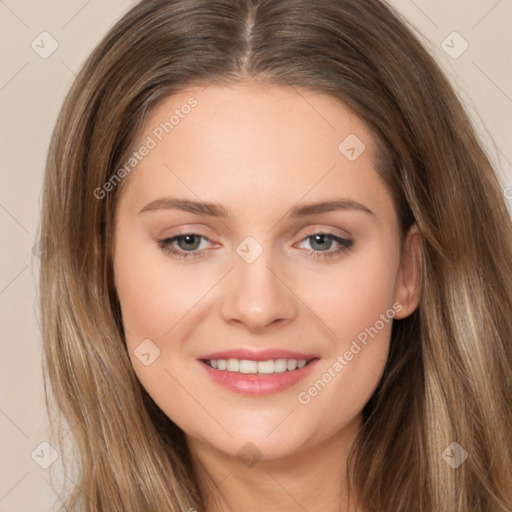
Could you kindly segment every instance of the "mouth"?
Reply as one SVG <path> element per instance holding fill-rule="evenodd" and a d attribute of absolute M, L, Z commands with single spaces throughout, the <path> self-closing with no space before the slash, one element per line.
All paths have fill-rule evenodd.
<path fill-rule="evenodd" d="M 304 354 L 272 350 L 264 350 L 259 352 L 247 351 L 231 351 L 202 356 L 198 360 L 208 375 L 214 382 L 231 391 L 239 394 L 256 396 L 261 395 L 268 395 L 281 392 L 295 385 L 309 374 L 320 359 L 316 356 Z"/>

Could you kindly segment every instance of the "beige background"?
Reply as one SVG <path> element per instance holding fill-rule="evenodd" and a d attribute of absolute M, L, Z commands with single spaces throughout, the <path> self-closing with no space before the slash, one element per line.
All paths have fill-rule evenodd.
<path fill-rule="evenodd" d="M 40 191 L 47 148 L 54 123 L 63 98 L 82 62 L 106 31 L 134 2 L 127 0 L 0 0 L 0 34 L 3 49 L 0 70 L 1 151 L 0 224 L 2 247 L 0 270 L 1 379 L 0 396 L 0 512 L 31 512 L 48 511 L 55 497 L 50 485 L 50 471 L 56 483 L 61 478 L 60 457 L 48 470 L 35 463 L 49 462 L 51 454 L 47 446 L 39 444 L 48 439 L 43 396 L 40 341 L 36 308 L 37 259 L 32 254 L 37 232 Z M 494 162 L 500 171 L 505 195 L 512 204 L 512 149 L 510 145 L 512 122 L 512 69 L 510 65 L 512 0 L 457 1 L 392 0 L 392 4 L 423 34 L 425 44 L 449 74 L 465 102 Z M 470 46 L 457 58 L 452 58 L 444 51 L 442 42 L 456 30 Z M 46 31 L 58 42 L 55 53 L 44 59 L 30 47 L 33 41 L 41 47 L 41 33 Z M 457 36 L 447 39 L 452 55 L 463 49 L 464 41 Z M 45 39 L 45 49 L 50 48 L 50 39 Z"/>

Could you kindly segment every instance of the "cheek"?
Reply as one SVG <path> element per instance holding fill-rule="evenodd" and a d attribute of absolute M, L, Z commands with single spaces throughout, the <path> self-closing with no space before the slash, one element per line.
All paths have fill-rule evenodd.
<path fill-rule="evenodd" d="M 161 339 L 170 335 L 173 329 L 190 311 L 211 286 L 207 275 L 202 272 L 189 272 L 191 267 L 184 263 L 182 267 L 167 260 L 164 253 L 159 254 L 156 249 L 145 244 L 131 244 L 128 239 L 118 243 L 118 257 L 114 265 L 117 291 L 121 305 L 124 325 L 128 343 L 132 345 L 145 338 Z"/>
<path fill-rule="evenodd" d="M 321 362 L 314 374 L 302 387 L 297 398 L 304 410 L 305 421 L 314 421 L 318 416 L 322 418 L 323 435 L 327 436 L 359 414 L 375 390 L 382 375 L 388 358 L 390 339 L 394 316 L 401 308 L 395 304 L 395 280 L 399 262 L 399 253 L 390 246 L 389 250 L 371 252 L 336 272 L 331 273 L 322 297 L 318 296 L 319 310 L 322 319 L 334 333 L 328 357 Z"/>
<path fill-rule="evenodd" d="M 187 389 L 195 393 L 194 382 L 190 383 L 190 365 L 194 363 L 194 347 L 188 342 L 203 316 L 211 309 L 211 298 L 208 293 L 225 271 L 208 265 L 180 263 L 170 260 L 166 254 L 148 243 L 125 236 L 119 238 L 116 248 L 116 257 L 114 261 L 115 283 L 120 302 L 127 348 L 137 377 L 155 402 L 174 420 L 181 424 L 180 418 L 190 405 L 190 396 L 181 388 L 180 383 L 185 383 Z"/>
<path fill-rule="evenodd" d="M 395 300 L 395 283 L 399 260 L 399 253 L 391 247 L 387 250 L 381 247 L 360 255 L 356 254 L 345 262 L 337 266 L 324 270 L 324 277 L 314 274 L 299 279 L 301 297 L 304 297 L 305 301 L 321 318 L 329 329 L 331 338 L 334 338 L 337 348 L 343 348 L 347 341 L 355 338 L 362 332 L 374 325 L 379 319 L 381 314 L 385 314 L 392 307 Z"/>
<path fill-rule="evenodd" d="M 114 261 L 115 284 L 121 307 L 126 343 L 133 368 L 140 382 L 153 399 L 173 420 L 181 418 L 190 401 L 190 397 L 182 391 L 173 376 L 180 382 L 185 381 L 180 375 L 184 352 L 188 347 L 181 341 L 186 338 L 189 316 L 195 305 L 208 290 L 208 278 L 186 270 L 187 265 L 180 266 L 170 262 L 166 256 L 149 243 L 126 236 L 119 236 L 116 247 L 116 257 Z"/>

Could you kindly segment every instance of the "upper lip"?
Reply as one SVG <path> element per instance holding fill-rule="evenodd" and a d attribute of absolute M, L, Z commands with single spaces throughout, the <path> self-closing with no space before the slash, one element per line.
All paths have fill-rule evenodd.
<path fill-rule="evenodd" d="M 269 349 L 256 350 L 248 349 L 235 349 L 212 353 L 199 356 L 198 359 L 203 360 L 234 359 L 244 360 L 263 361 L 281 359 L 285 359 L 308 360 L 317 358 L 317 355 L 302 353 L 280 349 L 269 348 Z"/>

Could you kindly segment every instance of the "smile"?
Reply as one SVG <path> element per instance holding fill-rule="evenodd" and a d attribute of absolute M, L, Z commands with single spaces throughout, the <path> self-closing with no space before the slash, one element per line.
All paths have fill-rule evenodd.
<path fill-rule="evenodd" d="M 313 355 L 277 350 L 262 350 L 257 352 L 244 350 L 237 350 L 205 355 L 201 356 L 198 361 L 206 372 L 209 378 L 229 391 L 244 395 L 250 395 L 255 396 L 268 395 L 281 392 L 293 386 L 303 379 L 308 375 L 319 360 L 319 358 Z"/>

